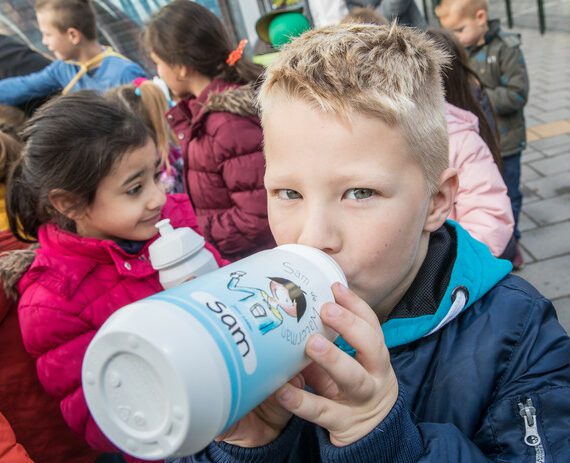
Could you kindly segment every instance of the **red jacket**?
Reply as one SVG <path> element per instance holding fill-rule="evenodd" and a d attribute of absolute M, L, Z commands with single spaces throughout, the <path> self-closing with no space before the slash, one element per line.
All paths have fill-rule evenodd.
<path fill-rule="evenodd" d="M 0 462 L 10 463 L 35 461 L 38 463 L 72 461 L 76 463 L 93 463 L 99 454 L 89 448 L 80 437 L 74 434 L 63 421 L 57 402 L 44 391 L 38 380 L 34 360 L 24 349 L 19 327 L 16 302 L 6 296 L 4 288 L 0 285 L 0 351 L 1 355 L 0 368 Z M 0 251 L 7 251 L 29 246 L 16 240 L 9 231 L 0 233 Z M 9 279 L 12 273 L 20 273 L 22 269 L 17 269 L 17 260 L 12 261 L 11 269 L 6 259 L 1 273 L 4 280 Z"/>
<path fill-rule="evenodd" d="M 275 245 L 267 220 L 267 197 L 263 182 L 265 164 L 262 147 L 262 130 L 257 116 L 252 92 L 249 86 L 242 87 L 215 79 L 198 97 L 182 101 L 167 113 L 167 119 L 175 132 L 184 154 L 188 192 L 206 239 L 215 245 L 226 259 L 235 260 Z"/>
<path fill-rule="evenodd" d="M 75 234 L 63 231 L 52 224 L 40 227 L 39 240 L 40 247 L 30 268 L 21 279 L 18 286 L 21 296 L 18 310 L 24 344 L 28 352 L 37 358 L 37 370 L 40 381 L 48 393 L 60 400 L 60 408 L 66 423 L 95 449 L 112 452 L 117 451 L 98 428 L 88 410 L 81 385 L 81 367 L 86 348 L 98 329 L 117 309 L 162 290 L 157 273 L 152 267 L 148 259 L 148 247 L 154 239 L 149 241 L 139 253 L 133 255 L 125 252 L 113 241 L 81 237 Z M 197 230 L 195 215 L 185 195 L 169 195 L 161 216 L 169 218 L 174 227 L 189 226 Z M 218 253 L 208 244 L 220 266 L 224 264 Z"/>
<path fill-rule="evenodd" d="M 33 463 L 26 451 L 17 441 L 13 431 L 10 425 L 4 416 L 0 412 L 0 463 Z"/>

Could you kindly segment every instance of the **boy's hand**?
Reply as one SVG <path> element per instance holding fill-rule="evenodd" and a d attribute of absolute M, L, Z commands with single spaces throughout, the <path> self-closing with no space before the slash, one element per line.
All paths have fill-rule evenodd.
<path fill-rule="evenodd" d="M 245 416 L 224 433 L 216 438 L 216 441 L 223 441 L 230 444 L 238 446 L 251 448 L 266 445 L 276 439 L 291 418 L 292 414 L 281 406 L 274 394 Z M 300 388 L 304 388 L 304 381 L 301 375 L 297 375 L 288 383 L 293 385 L 290 387 Z"/>
<path fill-rule="evenodd" d="M 333 287 L 336 303 L 328 303 L 323 306 L 321 316 L 324 323 L 342 335 L 345 340 L 357 350 L 356 359 L 351 357 L 321 335 L 313 335 L 309 340 L 306 347 L 306 353 L 314 362 L 303 371 L 304 380 L 314 389 L 316 395 L 288 383 L 275 394 L 279 402 L 294 414 L 327 429 L 332 443 L 337 446 L 344 446 L 353 443 L 368 434 L 386 417 L 397 399 L 398 393 L 398 384 L 384 340 L 378 318 L 367 303 L 343 285 L 336 283 Z"/>

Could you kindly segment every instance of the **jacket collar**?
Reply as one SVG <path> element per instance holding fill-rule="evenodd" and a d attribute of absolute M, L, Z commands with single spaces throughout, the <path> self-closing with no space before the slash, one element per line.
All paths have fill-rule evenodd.
<path fill-rule="evenodd" d="M 390 348 L 409 343 L 436 332 L 470 307 L 511 271 L 512 267 L 510 262 L 494 257 L 487 246 L 471 237 L 458 223 L 448 219 L 445 225 L 431 236 L 427 255 L 411 286 L 401 300 L 395 307 L 382 327 L 386 345 Z M 351 354 L 355 353 L 354 349 L 341 338 L 334 342 L 342 349 Z"/>

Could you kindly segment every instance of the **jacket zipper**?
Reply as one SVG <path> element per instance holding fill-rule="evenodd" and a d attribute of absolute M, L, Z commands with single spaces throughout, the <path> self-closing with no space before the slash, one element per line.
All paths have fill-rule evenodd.
<path fill-rule="evenodd" d="M 537 423 L 536 410 L 532 402 L 531 398 L 527 398 L 526 401 L 522 400 L 518 403 L 519 411 L 519 415 L 523 418 L 525 429 L 524 443 L 529 446 L 535 448 L 536 463 L 545 463 L 545 453 L 541 438 L 538 431 Z"/>

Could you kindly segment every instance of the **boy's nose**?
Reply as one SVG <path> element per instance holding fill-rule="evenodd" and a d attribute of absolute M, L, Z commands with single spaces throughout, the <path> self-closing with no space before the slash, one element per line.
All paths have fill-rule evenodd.
<path fill-rule="evenodd" d="M 308 210 L 303 222 L 301 232 L 296 243 L 313 247 L 321 250 L 329 254 L 335 254 L 340 250 L 341 244 L 341 236 L 335 218 L 328 213 L 324 207 L 321 207 Z"/>

